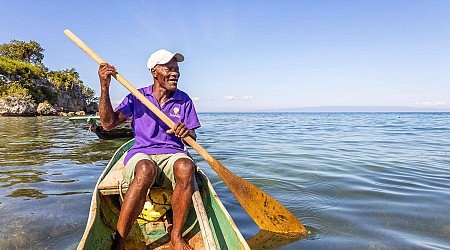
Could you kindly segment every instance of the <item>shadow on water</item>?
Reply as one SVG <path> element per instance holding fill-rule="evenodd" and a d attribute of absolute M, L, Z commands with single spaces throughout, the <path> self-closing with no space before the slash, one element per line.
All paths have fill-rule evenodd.
<path fill-rule="evenodd" d="M 304 236 L 300 235 L 285 235 L 274 233 L 269 231 L 261 230 L 255 235 L 246 240 L 251 249 L 255 250 L 272 249 L 279 248 L 290 244 L 299 240 L 310 238 L 312 237 L 311 233 L 316 231 L 315 229 L 308 227 L 308 235 Z"/>
<path fill-rule="evenodd" d="M 262 230 L 259 233 L 247 240 L 248 245 L 249 243 L 250 248 L 255 250 L 264 249 L 271 249 L 287 245 L 288 244 L 296 241 L 300 239 L 300 237 L 289 237 Z"/>

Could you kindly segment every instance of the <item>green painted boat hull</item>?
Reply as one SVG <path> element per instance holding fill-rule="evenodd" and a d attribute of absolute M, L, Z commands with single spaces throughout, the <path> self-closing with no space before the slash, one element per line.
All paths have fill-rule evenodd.
<path fill-rule="evenodd" d="M 103 195 L 98 188 L 99 184 L 113 167 L 121 158 L 128 149 L 134 144 L 134 140 L 131 140 L 120 147 L 114 155 L 101 175 L 98 181 L 92 197 L 90 212 L 86 228 L 82 238 L 77 249 L 110 249 L 112 242 L 120 210 L 120 199 L 119 195 Z M 200 169 L 196 176 L 200 192 L 211 228 L 213 232 L 216 244 L 218 249 L 250 249 L 228 212 L 219 199 L 207 177 Z M 168 249 L 166 243 L 170 240 L 168 229 L 162 224 L 155 223 L 138 224 L 136 221 L 127 239 L 127 249 L 138 249 L 153 248 Z M 184 227 L 184 238 L 196 249 L 204 249 L 203 242 L 201 242 L 201 235 L 195 212 L 192 207 Z"/>

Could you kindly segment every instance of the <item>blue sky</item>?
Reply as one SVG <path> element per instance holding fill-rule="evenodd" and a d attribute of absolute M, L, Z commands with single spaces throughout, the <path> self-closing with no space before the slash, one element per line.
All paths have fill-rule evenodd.
<path fill-rule="evenodd" d="M 183 53 L 186 60 L 180 64 L 181 74 L 179 88 L 189 94 L 194 101 L 198 111 L 243 111 L 286 110 L 294 108 L 322 106 L 406 106 L 420 108 L 435 108 L 439 110 L 450 110 L 450 1 L 379 1 L 317 1 L 169 1 L 44 1 L 0 0 L 2 8 L 2 20 L 0 24 L 0 43 L 6 43 L 13 39 L 39 42 L 45 50 L 44 64 L 52 70 L 76 68 L 85 84 L 99 92 L 97 65 L 63 35 L 64 29 L 70 29 L 103 58 L 115 66 L 121 74 L 138 88 L 151 84 L 151 78 L 145 61 L 152 52 L 161 48 Z M 111 89 L 112 100 L 117 103 L 129 92 L 115 81 Z"/>

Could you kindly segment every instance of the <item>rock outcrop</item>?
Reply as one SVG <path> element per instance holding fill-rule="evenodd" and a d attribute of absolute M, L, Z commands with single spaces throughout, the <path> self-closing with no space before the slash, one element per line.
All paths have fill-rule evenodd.
<path fill-rule="evenodd" d="M 30 96 L 25 96 L 20 94 L 16 96 L 8 96 L 0 98 L 0 116 L 32 116 L 36 115 L 38 106 L 35 102 Z"/>
<path fill-rule="evenodd" d="M 57 111 L 50 102 L 46 101 L 43 102 L 38 104 L 37 108 L 36 113 L 40 115 L 57 115 L 58 113 Z"/>
<path fill-rule="evenodd" d="M 61 112 L 62 111 L 67 112 L 86 111 L 87 103 L 82 93 L 82 92 L 81 88 L 77 85 L 75 85 L 69 90 L 62 89 L 58 91 L 57 92 L 57 100 L 55 105 L 62 108 Z"/>
<path fill-rule="evenodd" d="M 80 86 L 75 84 L 69 88 L 56 88 L 51 79 L 45 78 L 39 78 L 37 79 L 28 79 L 32 83 L 34 88 L 46 93 L 50 93 L 54 96 L 53 100 L 39 100 L 37 101 L 29 95 L 17 94 L 19 95 L 0 97 L 0 116 L 24 116 L 47 115 L 56 115 L 77 114 L 94 113 L 98 112 L 98 107 L 97 103 L 92 103 L 88 105 L 86 99 L 83 94 Z M 20 80 L 20 76 L 14 75 L 8 77 L 0 74 L 0 85 L 9 85 L 16 81 Z"/>

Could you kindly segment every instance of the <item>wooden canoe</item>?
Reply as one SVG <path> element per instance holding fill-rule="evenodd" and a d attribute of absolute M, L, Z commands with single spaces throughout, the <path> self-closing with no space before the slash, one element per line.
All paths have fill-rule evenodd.
<path fill-rule="evenodd" d="M 99 116 L 77 116 L 73 117 L 68 118 L 72 123 L 76 124 L 80 124 L 84 125 L 84 128 L 94 133 L 101 139 L 109 140 L 113 139 L 122 138 L 133 138 L 133 132 L 131 126 L 131 120 L 127 121 L 122 125 L 112 130 L 108 131 L 104 130 L 101 125 Z"/>
<path fill-rule="evenodd" d="M 127 186 L 123 185 L 119 188 L 119 182 L 122 178 L 123 166 L 123 157 L 126 152 L 134 143 L 134 138 L 123 145 L 117 150 L 101 175 L 96 185 L 91 202 L 90 212 L 86 228 L 77 249 L 110 249 L 112 242 L 120 209 L 121 199 L 119 193 L 127 191 Z M 222 204 L 208 179 L 202 171 L 198 169 L 196 174 L 196 178 L 208 219 L 209 224 L 212 230 L 217 249 L 250 249 L 228 212 Z M 131 231 L 127 239 L 127 249 L 170 249 L 168 245 L 170 238 L 170 210 L 165 216 L 161 217 L 158 221 L 142 223 L 142 219 L 135 222 Z M 191 208 L 183 230 L 183 236 L 194 249 L 205 249 L 202 238 L 198 221 L 194 209 Z"/>

